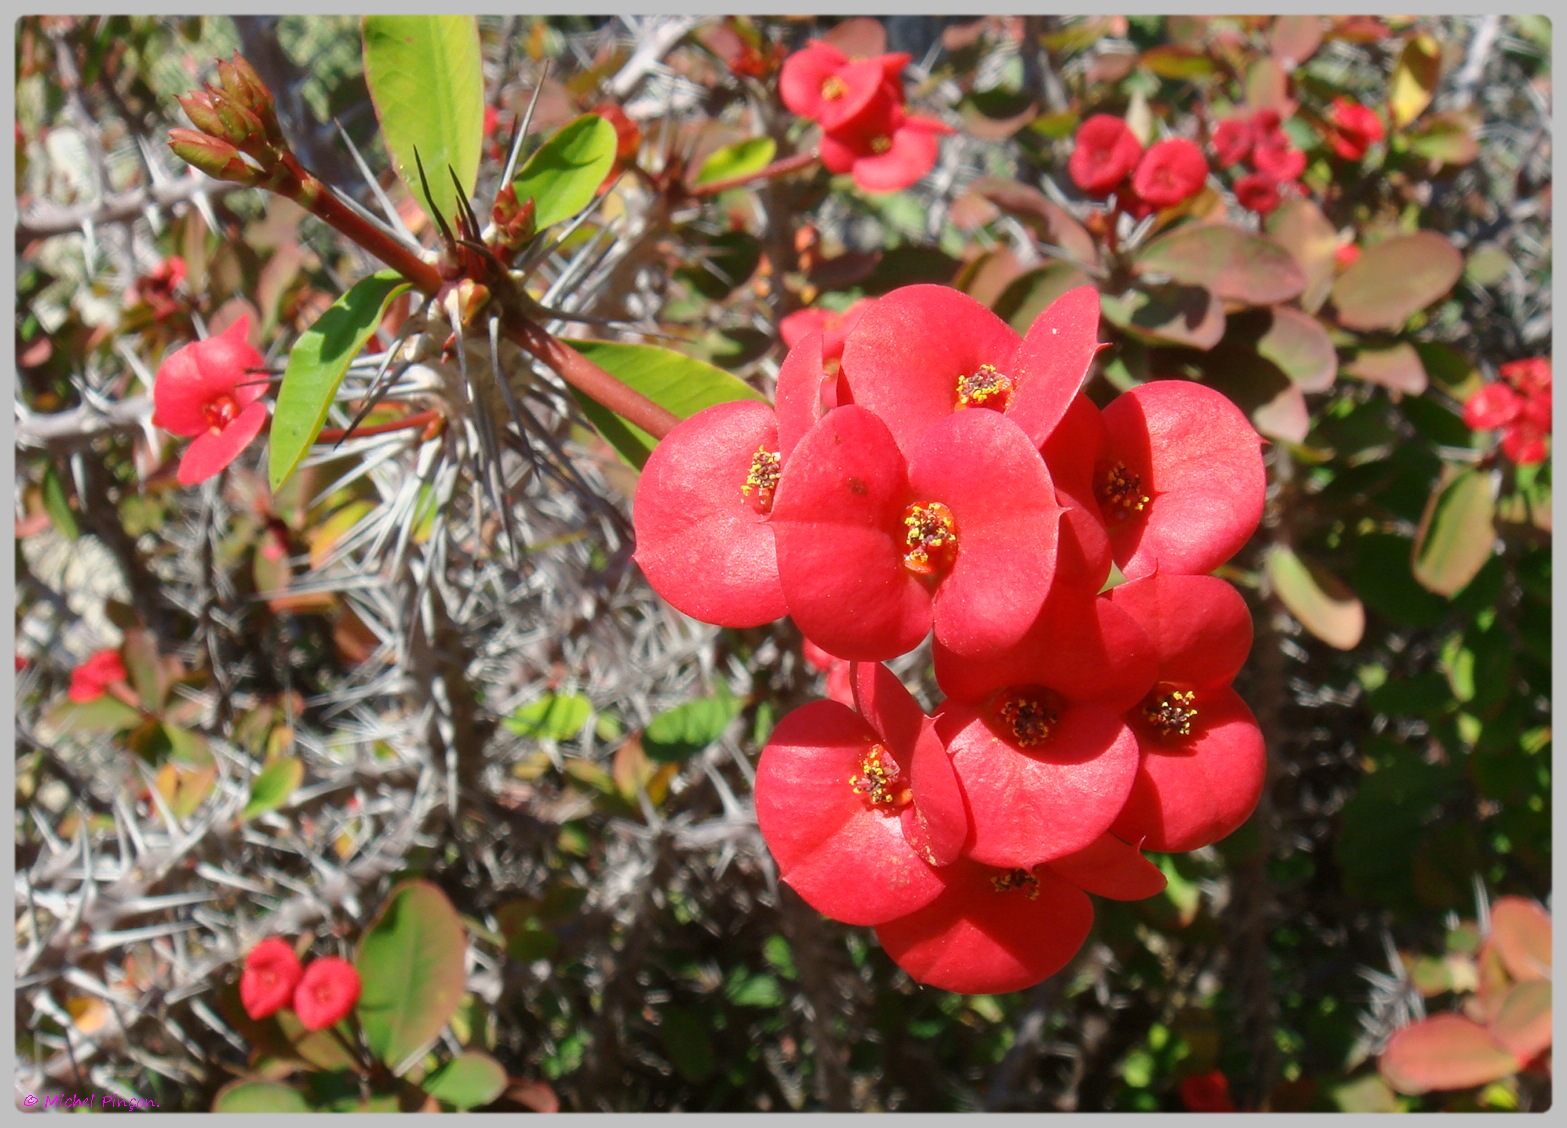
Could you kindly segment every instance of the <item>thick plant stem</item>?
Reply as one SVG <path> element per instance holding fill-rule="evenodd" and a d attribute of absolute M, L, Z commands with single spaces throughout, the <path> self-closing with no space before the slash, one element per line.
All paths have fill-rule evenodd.
<path fill-rule="evenodd" d="M 503 328 L 510 339 L 543 362 L 571 386 L 660 441 L 680 422 L 680 418 L 629 387 L 529 319 L 514 315 L 503 322 Z"/>
<path fill-rule="evenodd" d="M 297 188 L 291 192 L 285 190 L 295 186 L 286 184 L 284 193 L 314 215 L 399 272 L 421 291 L 434 295 L 444 283 L 440 271 L 398 240 L 369 222 L 342 202 L 331 188 L 308 172 L 288 155 L 284 159 L 297 179 Z"/>
<path fill-rule="evenodd" d="M 721 180 L 701 184 L 688 189 L 688 194 L 695 198 L 709 197 L 731 188 L 742 186 L 753 181 L 772 178 L 805 168 L 818 160 L 820 156 L 814 151 L 809 151 L 775 161 L 755 171 Z"/>

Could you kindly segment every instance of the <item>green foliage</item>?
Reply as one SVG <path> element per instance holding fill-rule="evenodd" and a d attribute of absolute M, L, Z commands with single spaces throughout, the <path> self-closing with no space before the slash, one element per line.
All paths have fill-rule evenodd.
<path fill-rule="evenodd" d="M 515 175 L 512 183 L 519 202 L 535 201 L 534 223 L 539 230 L 574 216 L 593 201 L 598 189 L 613 166 L 617 143 L 616 130 L 607 120 L 588 113 L 566 124 L 534 153 Z"/>
<path fill-rule="evenodd" d="M 422 880 L 400 884 L 390 895 L 376 920 L 362 937 L 355 962 L 364 986 L 356 1011 L 370 1052 L 395 1072 L 402 1072 L 431 1046 L 457 1010 L 466 984 L 466 933 L 448 898 L 436 887 Z"/>

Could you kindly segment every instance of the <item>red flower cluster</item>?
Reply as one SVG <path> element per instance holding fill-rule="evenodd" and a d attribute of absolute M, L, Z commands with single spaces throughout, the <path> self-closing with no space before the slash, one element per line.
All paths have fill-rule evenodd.
<path fill-rule="evenodd" d="M 1465 403 L 1463 415 L 1465 423 L 1473 430 L 1502 430 L 1501 448 L 1509 459 L 1519 466 L 1542 462 L 1548 453 L 1547 439 L 1552 430 L 1551 367 L 1547 357 L 1534 357 L 1502 364 L 1499 369 L 1500 381 L 1486 384 Z"/>
<path fill-rule="evenodd" d="M 937 154 L 937 136 L 955 131 L 941 121 L 906 113 L 900 72 L 912 57 L 902 52 L 852 60 L 826 41 L 814 40 L 784 61 L 778 90 L 784 103 L 792 112 L 816 122 L 824 130 L 819 154 L 823 165 L 832 173 L 849 173 L 863 191 L 883 193 L 903 190 L 916 182 L 934 166 Z"/>
<path fill-rule="evenodd" d="M 101 698 L 112 684 L 127 680 L 128 673 L 118 649 L 109 648 L 97 651 L 72 670 L 68 694 L 69 699 L 74 702 L 85 703 Z"/>
<path fill-rule="evenodd" d="M 181 307 L 181 303 L 178 292 L 187 272 L 186 262 L 179 256 L 170 256 L 151 271 L 138 277 L 131 288 L 130 299 L 145 304 L 156 321 L 164 321 L 178 313 Z"/>
<path fill-rule="evenodd" d="M 1361 161 L 1372 144 L 1384 138 L 1384 127 L 1382 121 L 1372 109 L 1343 97 L 1335 97 L 1327 119 L 1329 143 L 1337 155 L 1347 160 Z"/>
<path fill-rule="evenodd" d="M 175 435 L 194 438 L 180 462 L 177 481 L 188 486 L 214 476 L 234 461 L 265 426 L 269 413 L 261 398 L 265 378 L 252 372 L 263 364 L 263 358 L 247 341 L 249 318 L 243 315 L 221 334 L 183 346 L 164 361 L 155 375 L 153 424 Z"/>
<path fill-rule="evenodd" d="M 635 500 L 636 557 L 656 590 L 683 612 L 722 626 L 754 626 L 789 613 L 834 682 L 830 700 L 811 702 L 780 720 L 757 765 L 758 823 L 786 881 L 815 908 L 846 923 L 874 926 L 886 951 L 922 983 L 975 994 L 1019 989 L 1054 973 L 1080 948 L 1093 918 L 1088 893 L 1128 900 L 1157 894 L 1165 879 L 1139 850 L 1189 851 L 1228 835 L 1251 813 L 1263 785 L 1261 732 L 1231 685 L 1251 645 L 1251 620 L 1240 594 L 1208 573 L 1240 548 L 1260 521 L 1265 483 L 1257 432 L 1224 396 L 1185 380 L 1145 383 L 1100 410 L 1081 391 L 1098 348 L 1098 293 L 1080 286 L 1046 308 L 1023 337 L 966 294 L 923 284 L 881 296 L 847 330 L 837 373 L 826 372 L 820 332 L 792 347 L 779 373 L 776 410 L 755 402 L 719 404 L 679 424 L 649 457 Z M 912 650 L 933 632 L 934 675 L 947 699 L 929 716 L 882 662 Z M 1129 581 L 1103 592 L 1114 561 Z"/>
<path fill-rule="evenodd" d="M 1291 144 L 1276 110 L 1264 109 L 1249 115 L 1237 115 L 1221 120 L 1215 128 L 1211 140 L 1215 163 L 1221 170 L 1247 161 L 1254 171 L 1236 177 L 1232 186 L 1240 205 L 1260 214 L 1267 214 L 1277 207 L 1286 188 L 1297 183 L 1306 166 L 1305 154 Z"/>
<path fill-rule="evenodd" d="M 1237 1108 L 1231 1096 L 1226 1075 L 1221 1070 L 1213 1070 L 1206 1073 L 1190 1075 L 1182 1079 L 1179 1085 L 1179 1095 L 1188 1112 L 1235 1112 Z"/>
<path fill-rule="evenodd" d="M 1200 192 L 1208 170 L 1201 151 L 1192 141 L 1175 137 L 1157 142 L 1145 151 L 1124 120 L 1107 114 L 1095 114 L 1086 119 L 1077 132 L 1067 170 L 1076 186 L 1091 196 L 1102 198 L 1115 192 L 1122 207 L 1136 218 L 1180 203 Z"/>
<path fill-rule="evenodd" d="M 323 957 L 303 966 L 293 947 L 274 936 L 260 942 L 248 953 L 239 986 L 242 1005 L 251 1019 L 260 1020 L 286 1008 L 293 1008 L 305 1030 L 317 1031 L 329 1028 L 347 1017 L 357 1003 L 361 992 L 361 980 L 353 965 L 338 957 Z"/>

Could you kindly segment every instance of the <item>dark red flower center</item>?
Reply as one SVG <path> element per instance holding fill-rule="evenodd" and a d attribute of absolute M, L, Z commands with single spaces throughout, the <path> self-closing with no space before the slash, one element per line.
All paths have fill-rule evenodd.
<path fill-rule="evenodd" d="M 1142 717 L 1148 728 L 1161 739 L 1172 740 L 1190 735 L 1192 723 L 1198 716 L 1198 711 L 1195 707 L 1195 693 L 1188 689 L 1184 690 L 1162 683 L 1144 701 L 1141 708 Z"/>
<path fill-rule="evenodd" d="M 838 75 L 832 75 L 824 80 L 821 87 L 821 95 L 824 100 L 831 101 L 838 100 L 848 93 L 847 83 Z"/>
<path fill-rule="evenodd" d="M 781 454 L 776 451 L 770 451 L 761 445 L 755 453 L 747 476 L 740 491 L 751 503 L 758 513 L 765 515 L 770 513 L 781 472 Z"/>
<path fill-rule="evenodd" d="M 203 406 L 204 416 L 208 424 L 213 430 L 222 431 L 236 418 L 240 411 L 239 406 L 232 396 L 220 394 Z"/>
<path fill-rule="evenodd" d="M 994 713 L 1006 736 L 1020 749 L 1038 746 L 1047 740 L 1059 722 L 1059 709 L 1053 693 L 1041 687 L 1023 687 L 1005 690 L 993 705 Z"/>
<path fill-rule="evenodd" d="M 863 756 L 858 774 L 850 777 L 851 788 L 863 797 L 869 807 L 887 813 L 896 813 L 911 802 L 911 790 L 899 764 L 881 743 L 871 745 Z"/>
<path fill-rule="evenodd" d="M 1141 477 L 1130 471 L 1124 462 L 1116 462 L 1108 471 L 1099 486 L 1098 495 L 1106 515 L 1118 520 L 1126 520 L 1136 513 L 1142 512 L 1151 500 L 1142 490 Z"/>
<path fill-rule="evenodd" d="M 960 377 L 957 383 L 957 404 L 958 408 L 983 407 L 1004 412 L 1010 404 L 1015 385 L 1014 380 L 991 365 L 983 363 L 974 373 Z"/>
<path fill-rule="evenodd" d="M 992 876 L 990 880 L 994 890 L 999 893 L 1003 893 L 1015 890 L 1022 890 L 1030 900 L 1036 900 L 1039 894 L 1038 881 L 1031 871 L 1020 868 L 1013 868 Z"/>
<path fill-rule="evenodd" d="M 940 576 L 949 570 L 956 556 L 958 538 L 956 522 L 949 508 L 940 502 L 924 502 L 910 505 L 904 513 L 905 539 L 904 567 L 915 574 L 923 576 Z"/>

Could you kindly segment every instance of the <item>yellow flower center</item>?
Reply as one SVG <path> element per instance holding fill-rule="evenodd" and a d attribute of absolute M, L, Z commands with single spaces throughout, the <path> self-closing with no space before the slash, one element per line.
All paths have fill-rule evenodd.
<path fill-rule="evenodd" d="M 852 790 L 861 795 L 872 808 L 892 813 L 902 809 L 911 801 L 911 791 L 898 763 L 881 743 L 871 745 L 862 758 L 859 772 L 849 779 Z"/>
<path fill-rule="evenodd" d="M 1026 687 L 1008 690 L 995 702 L 994 711 L 1013 743 L 1022 748 L 1036 747 L 1046 741 L 1059 723 L 1059 714 L 1052 693 L 1039 687 Z"/>
<path fill-rule="evenodd" d="M 770 513 L 781 472 L 781 456 L 779 452 L 767 450 L 765 446 L 760 446 L 753 457 L 750 469 L 741 489 L 742 495 L 751 500 L 754 508 L 762 515 Z"/>
<path fill-rule="evenodd" d="M 222 431 L 236 418 L 240 410 L 236 401 L 230 395 L 219 395 L 204 405 L 203 412 L 208 425 L 215 431 Z"/>
<path fill-rule="evenodd" d="M 917 575 L 932 576 L 945 573 L 951 566 L 955 558 L 958 540 L 956 524 L 950 509 L 940 502 L 927 502 L 910 505 L 904 514 L 905 540 L 904 567 Z"/>
<path fill-rule="evenodd" d="M 824 80 L 821 87 L 821 95 L 825 100 L 834 101 L 843 97 L 848 91 L 848 86 L 842 78 L 833 74 Z"/>
<path fill-rule="evenodd" d="M 889 151 L 892 146 L 891 138 L 886 135 L 878 135 L 870 140 L 869 145 L 870 150 L 873 154 L 880 155 L 884 154 Z"/>
<path fill-rule="evenodd" d="M 1109 470 L 1098 491 L 1100 502 L 1108 517 L 1118 520 L 1126 520 L 1134 513 L 1141 513 L 1150 502 L 1150 497 L 1142 492 L 1141 476 L 1131 472 L 1123 462 L 1117 462 Z"/>
<path fill-rule="evenodd" d="M 1142 709 L 1143 717 L 1149 727 L 1162 738 L 1171 739 L 1190 736 L 1192 723 L 1198 715 L 1198 710 L 1194 707 L 1195 695 L 1192 690 L 1179 690 L 1164 686 L 1156 689 L 1145 701 Z"/>
<path fill-rule="evenodd" d="M 958 408 L 985 407 L 1004 412 L 1010 403 L 1015 384 L 1011 377 L 988 364 L 982 364 L 974 373 L 960 377 L 957 383 L 957 404 Z"/>
<path fill-rule="evenodd" d="M 999 893 L 1022 889 L 1030 900 L 1036 900 L 1039 894 L 1038 881 L 1031 871 L 1019 868 L 1014 868 L 993 876 L 990 880 L 995 891 Z"/>

